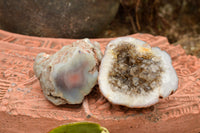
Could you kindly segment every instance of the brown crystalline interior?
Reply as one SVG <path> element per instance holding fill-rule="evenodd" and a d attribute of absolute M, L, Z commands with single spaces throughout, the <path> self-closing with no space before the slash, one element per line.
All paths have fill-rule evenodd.
<path fill-rule="evenodd" d="M 113 68 L 110 70 L 109 75 L 109 82 L 113 91 L 119 91 L 126 94 L 130 95 L 137 94 L 144 94 L 145 92 L 149 92 L 160 85 L 160 80 L 162 71 L 163 71 L 161 67 L 160 66 L 160 59 L 154 56 L 150 53 L 146 53 L 145 55 L 139 56 L 138 57 L 138 53 L 136 50 L 134 45 L 126 44 L 122 44 L 124 45 L 119 46 L 112 50 L 115 56 L 113 64 Z"/>

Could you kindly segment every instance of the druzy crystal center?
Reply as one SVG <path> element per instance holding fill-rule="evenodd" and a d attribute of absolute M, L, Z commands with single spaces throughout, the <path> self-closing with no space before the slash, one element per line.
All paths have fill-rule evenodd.
<path fill-rule="evenodd" d="M 160 82 L 162 70 L 161 65 L 160 59 L 155 57 L 154 55 L 149 52 L 148 52 L 144 54 L 140 54 L 136 49 L 134 45 L 125 44 L 112 50 L 114 54 L 113 69 L 110 70 L 109 75 L 109 83 L 111 84 L 113 92 L 114 91 L 118 91 L 127 94 L 131 95 L 136 94 L 144 94 L 151 91 L 155 88 L 160 86 Z"/>

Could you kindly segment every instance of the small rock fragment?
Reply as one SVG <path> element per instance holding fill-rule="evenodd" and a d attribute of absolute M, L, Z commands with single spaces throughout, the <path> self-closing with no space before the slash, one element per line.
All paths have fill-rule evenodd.
<path fill-rule="evenodd" d="M 102 55 L 99 44 L 96 42 L 92 43 L 87 39 L 83 39 L 73 43 L 72 45 L 64 46 L 61 50 L 50 56 L 50 55 L 43 53 L 38 54 L 35 61 L 34 66 L 34 70 L 35 74 L 39 80 L 41 87 L 46 98 L 54 104 L 59 105 L 68 103 L 69 104 L 79 104 L 83 101 L 84 97 L 90 93 L 92 89 L 96 84 L 98 75 L 98 69 Z"/>

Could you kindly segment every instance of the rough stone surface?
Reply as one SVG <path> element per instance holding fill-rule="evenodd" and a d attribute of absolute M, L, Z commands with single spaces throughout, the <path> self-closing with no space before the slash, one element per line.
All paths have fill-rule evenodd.
<path fill-rule="evenodd" d="M 48 132 L 49 130 L 62 124 L 79 121 L 87 121 L 96 122 L 105 127 L 112 133 L 119 132 L 117 133 L 146 132 L 157 132 L 161 133 L 174 132 L 181 133 L 185 132 L 196 133 L 200 132 L 200 80 L 200 59 L 194 56 L 186 55 L 185 52 L 180 45 L 176 46 L 170 45 L 165 37 L 158 36 L 154 36 L 147 34 L 135 34 L 130 36 L 140 39 L 147 42 L 152 46 L 157 46 L 166 51 L 171 55 L 174 67 L 179 77 L 179 87 L 175 93 L 167 98 L 161 100 L 155 105 L 151 107 L 142 109 L 130 109 L 125 107 L 112 105 L 100 95 L 97 88 L 88 96 L 87 96 L 81 105 L 68 105 L 57 107 L 50 103 L 44 96 L 38 80 L 34 75 L 33 70 L 33 65 L 36 55 L 41 52 L 45 52 L 50 54 L 54 53 L 65 45 L 70 44 L 77 40 L 65 39 L 41 38 L 19 35 L 10 33 L 0 30 L 0 132 L 14 133 L 23 133 L 27 132 L 32 133 L 41 133 Z M 102 52 L 104 50 L 106 45 L 112 38 L 106 39 L 95 39 L 91 41 L 98 41 L 101 45 Z"/>
<path fill-rule="evenodd" d="M 17 33 L 35 36 L 51 37 L 74 38 L 85 38 L 85 37 L 89 38 L 94 37 L 110 23 L 115 16 L 118 10 L 119 4 L 119 0 L 86 0 L 82 1 L 78 0 L 21 0 L 17 1 L 9 0 L 0 0 L 0 24 L 3 29 L 9 31 Z"/>

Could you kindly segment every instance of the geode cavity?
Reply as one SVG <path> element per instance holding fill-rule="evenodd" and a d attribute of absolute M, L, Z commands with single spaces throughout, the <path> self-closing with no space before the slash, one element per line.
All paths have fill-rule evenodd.
<path fill-rule="evenodd" d="M 178 88 L 178 78 L 175 70 L 174 70 L 170 56 L 165 52 L 156 47 L 151 48 L 146 42 L 134 38 L 128 37 L 122 37 L 111 41 L 107 46 L 105 52 L 104 56 L 101 62 L 100 68 L 99 79 L 98 77 L 99 87 L 101 92 L 111 103 L 115 104 L 122 105 L 133 108 L 143 107 L 147 107 L 157 103 L 160 97 L 164 98 L 168 96 Z"/>

